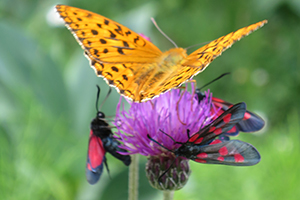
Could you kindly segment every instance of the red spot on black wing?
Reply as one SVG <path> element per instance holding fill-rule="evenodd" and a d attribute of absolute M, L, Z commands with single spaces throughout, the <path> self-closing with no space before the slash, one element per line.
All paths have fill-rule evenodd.
<path fill-rule="evenodd" d="M 218 139 L 213 140 L 210 144 L 211 145 L 215 144 L 222 143 L 222 141 Z"/>
<path fill-rule="evenodd" d="M 227 155 L 228 155 L 228 150 L 226 146 L 224 146 L 220 148 L 219 151 L 220 155 L 224 156 Z"/>
<path fill-rule="evenodd" d="M 255 114 L 249 111 L 247 111 L 244 116 L 243 120 L 237 124 L 237 129 L 238 127 L 239 131 L 246 132 L 254 132 L 259 130 L 263 128 L 265 124 L 264 120 L 262 118 Z"/>
<path fill-rule="evenodd" d="M 195 144 L 199 144 L 203 141 L 203 137 L 201 137 L 197 139 L 194 143 Z"/>
<path fill-rule="evenodd" d="M 235 162 L 240 163 L 244 162 L 245 159 L 244 158 L 241 154 L 235 154 L 234 156 Z"/>
<path fill-rule="evenodd" d="M 229 123 L 231 119 L 231 113 L 227 114 L 223 119 L 224 123 Z"/>

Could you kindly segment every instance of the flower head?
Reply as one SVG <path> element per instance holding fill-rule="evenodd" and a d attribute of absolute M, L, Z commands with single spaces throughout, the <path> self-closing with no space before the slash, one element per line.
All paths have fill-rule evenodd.
<path fill-rule="evenodd" d="M 117 135 L 121 138 L 123 148 L 129 152 L 123 154 L 139 154 L 150 157 L 146 166 L 146 172 L 151 185 L 158 189 L 169 190 L 176 190 L 182 188 L 187 181 L 190 173 L 188 159 L 182 158 L 176 158 L 172 152 L 181 145 L 174 142 L 186 142 L 188 139 L 187 130 L 190 130 L 191 136 L 203 127 L 210 123 L 214 116 L 211 111 L 212 104 L 210 91 L 205 92 L 203 100 L 199 103 L 195 94 L 191 93 L 186 90 L 174 89 L 152 100 L 141 103 L 137 103 L 126 101 L 131 105 L 128 111 L 124 110 L 124 105 L 121 100 L 118 105 L 116 115 L 116 125 L 118 129 Z M 158 179 L 167 169 L 169 173 L 161 179 L 163 184 L 158 183 Z M 191 83 L 192 91 L 195 91 L 195 85 Z M 159 144 L 149 140 L 148 136 L 159 143 Z"/>
<path fill-rule="evenodd" d="M 122 101 L 120 101 L 117 108 L 116 117 L 116 125 L 118 129 L 117 134 L 120 136 L 123 143 L 123 148 L 128 150 L 128 154 L 133 154 L 138 153 L 145 156 L 155 156 L 169 153 L 169 151 L 154 143 L 149 141 L 148 134 L 152 138 L 157 141 L 163 146 L 170 150 L 178 148 L 178 144 L 175 144 L 171 137 L 178 142 L 185 142 L 188 140 L 187 129 L 189 129 L 191 134 L 197 132 L 202 127 L 208 124 L 212 118 L 211 111 L 211 95 L 209 91 L 205 92 L 205 97 L 199 104 L 194 94 L 184 90 L 176 89 L 168 92 L 152 100 L 142 103 L 128 102 L 130 105 L 129 111 L 121 110 Z M 194 92 L 194 84 L 192 84 L 192 89 Z"/>

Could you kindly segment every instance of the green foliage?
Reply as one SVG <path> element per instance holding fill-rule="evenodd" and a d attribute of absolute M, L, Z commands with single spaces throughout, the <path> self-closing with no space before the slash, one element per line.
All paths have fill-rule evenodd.
<path fill-rule="evenodd" d="M 193 173 L 187 186 L 174 194 L 176 199 L 298 199 L 300 180 L 298 170 L 300 166 L 299 155 L 299 115 L 300 61 L 299 41 L 300 29 L 300 3 L 296 1 L 192 1 L 176 0 L 154 1 L 89 0 L 91 1 L 72 1 L 67 4 L 96 12 L 120 22 L 136 31 L 148 35 L 157 46 L 166 51 L 173 46 L 151 25 L 150 17 L 154 17 L 159 25 L 179 46 L 186 47 L 212 40 L 237 29 L 265 19 L 270 20 L 267 25 L 239 42 L 217 59 L 203 72 L 196 77 L 198 86 L 202 85 L 225 72 L 232 72 L 232 74 L 209 86 L 215 96 L 232 102 L 245 101 L 251 111 L 259 111 L 267 121 L 268 125 L 264 132 L 258 135 L 242 134 L 239 138 L 253 144 L 261 152 L 262 162 L 252 167 L 234 167 L 203 165 L 191 162 Z M 90 187 L 85 179 L 85 165 L 90 121 L 95 115 L 96 83 L 102 88 L 101 102 L 108 89 L 106 83 L 94 74 L 76 41 L 65 27 L 53 25 L 53 19 L 48 11 L 54 7 L 50 2 L 33 0 L 29 1 L 3 0 L 0 4 L 0 147 L 0 193 L 2 199 L 102 199 L 127 199 L 127 168 L 114 158 L 108 156 L 111 175 L 111 180 L 105 170 L 98 184 Z M 152 199 L 158 195 L 150 187 L 141 170 L 140 187 L 140 199 Z M 102 110 L 109 116 L 114 116 L 115 108 L 120 96 L 114 91 Z M 142 170 L 145 162 L 141 159 Z"/>

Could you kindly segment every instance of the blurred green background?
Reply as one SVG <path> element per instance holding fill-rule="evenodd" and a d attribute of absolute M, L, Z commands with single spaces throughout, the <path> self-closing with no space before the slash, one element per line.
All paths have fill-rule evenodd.
<path fill-rule="evenodd" d="M 261 152 L 262 160 L 258 165 L 250 167 L 236 167 L 205 165 L 191 162 L 192 174 L 188 183 L 182 190 L 175 192 L 174 199 L 231 199 L 300 199 L 300 146 L 299 106 L 300 72 L 300 0 L 258 0 L 246 1 L 228 0 L 224 1 L 206 0 L 163 0 L 159 1 L 109 0 L 69 1 L 1 0 L 0 5 L 0 197 L 6 199 L 127 199 L 127 168 L 117 160 L 108 155 L 111 177 L 104 171 L 100 181 L 94 186 L 89 185 L 85 178 L 85 165 L 90 121 L 95 115 L 96 84 L 100 84 L 103 98 L 109 88 L 102 79 L 96 77 L 80 47 L 67 29 L 58 21 L 53 9 L 54 4 L 60 3 L 82 8 L 104 15 L 125 25 L 137 32 L 146 34 L 162 51 L 173 47 L 171 43 L 159 33 L 150 21 L 150 17 L 154 17 L 166 34 L 176 42 L 178 46 L 187 47 L 215 39 L 230 32 L 264 19 L 270 20 L 268 24 L 235 44 L 220 57 L 215 60 L 205 71 L 196 77 L 198 87 L 227 71 L 233 73 L 208 87 L 215 96 L 234 103 L 245 101 L 249 110 L 259 113 L 266 120 L 267 125 L 261 132 L 254 134 L 241 134 L 238 138 L 254 145 Z M 140 158 L 140 200 L 161 199 L 161 192 L 151 189 L 145 177 L 144 168 L 146 158 Z M 114 90 L 103 109 L 107 116 L 114 116 L 116 105 L 119 99 L 118 93 Z M 198 48 L 194 47 L 189 52 Z"/>

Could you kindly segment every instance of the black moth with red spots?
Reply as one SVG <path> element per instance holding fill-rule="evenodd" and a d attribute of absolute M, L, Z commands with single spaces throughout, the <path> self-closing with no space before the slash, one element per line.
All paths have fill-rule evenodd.
<path fill-rule="evenodd" d="M 229 141 L 220 139 L 214 139 L 218 136 L 229 131 L 229 130 L 243 119 L 246 111 L 246 107 L 245 103 L 238 103 L 226 111 L 222 114 L 210 124 L 201 129 L 191 137 L 189 135 L 189 131 L 187 131 L 189 140 L 185 143 L 184 143 L 177 149 L 173 152 L 177 156 L 182 156 L 200 163 L 215 164 L 233 165 L 242 166 L 247 166 L 257 164 L 260 160 L 260 155 L 256 149 L 250 144 L 237 140 L 233 140 Z"/>
<path fill-rule="evenodd" d="M 178 149 L 172 150 L 168 149 L 153 139 L 148 134 L 148 138 L 162 147 L 174 153 L 176 157 L 184 157 L 193 160 L 197 162 L 209 164 L 219 164 L 239 166 L 248 166 L 257 164 L 260 160 L 260 155 L 258 151 L 250 144 L 237 140 L 229 140 L 217 139 L 215 138 L 228 131 L 239 122 L 242 120 L 246 111 L 246 103 L 238 103 L 233 106 L 222 114 L 216 119 L 208 125 L 201 129 L 192 136 L 191 137 L 188 129 L 187 131 L 188 137 L 188 141 L 184 143 L 174 141 L 174 139 L 166 133 L 165 134 L 171 138 L 174 142 L 181 145 Z M 170 169 L 167 169 L 159 178 L 159 182 L 161 178 Z"/>
<path fill-rule="evenodd" d="M 263 119 L 257 115 L 247 110 L 246 111 L 242 120 L 225 133 L 222 135 L 229 136 L 237 136 L 239 133 L 239 131 L 246 132 L 253 132 L 261 130 L 264 127 L 265 123 Z M 212 97 L 212 102 L 217 110 L 218 110 L 216 117 L 220 116 L 221 114 L 233 106 L 234 105 L 230 103 L 218 98 L 214 97 Z M 197 88 L 195 92 L 198 98 L 198 99 L 199 104 L 204 97 L 204 94 L 198 89 Z M 211 112 L 215 113 L 215 109 L 211 108 Z"/>
<path fill-rule="evenodd" d="M 99 86 L 97 86 L 98 90 L 96 104 L 97 110 L 97 114 L 95 118 L 91 121 L 90 128 L 91 128 L 89 142 L 87 159 L 86 170 L 86 175 L 87 181 L 91 184 L 97 183 L 101 176 L 103 169 L 103 162 L 109 172 L 106 160 L 105 153 L 108 152 L 115 157 L 123 162 L 127 166 L 131 164 L 131 159 L 129 155 L 123 155 L 117 152 L 127 152 L 126 150 L 119 148 L 120 144 L 113 136 L 113 134 L 109 125 L 105 120 L 105 114 L 98 109 L 98 103 L 100 92 Z"/>

